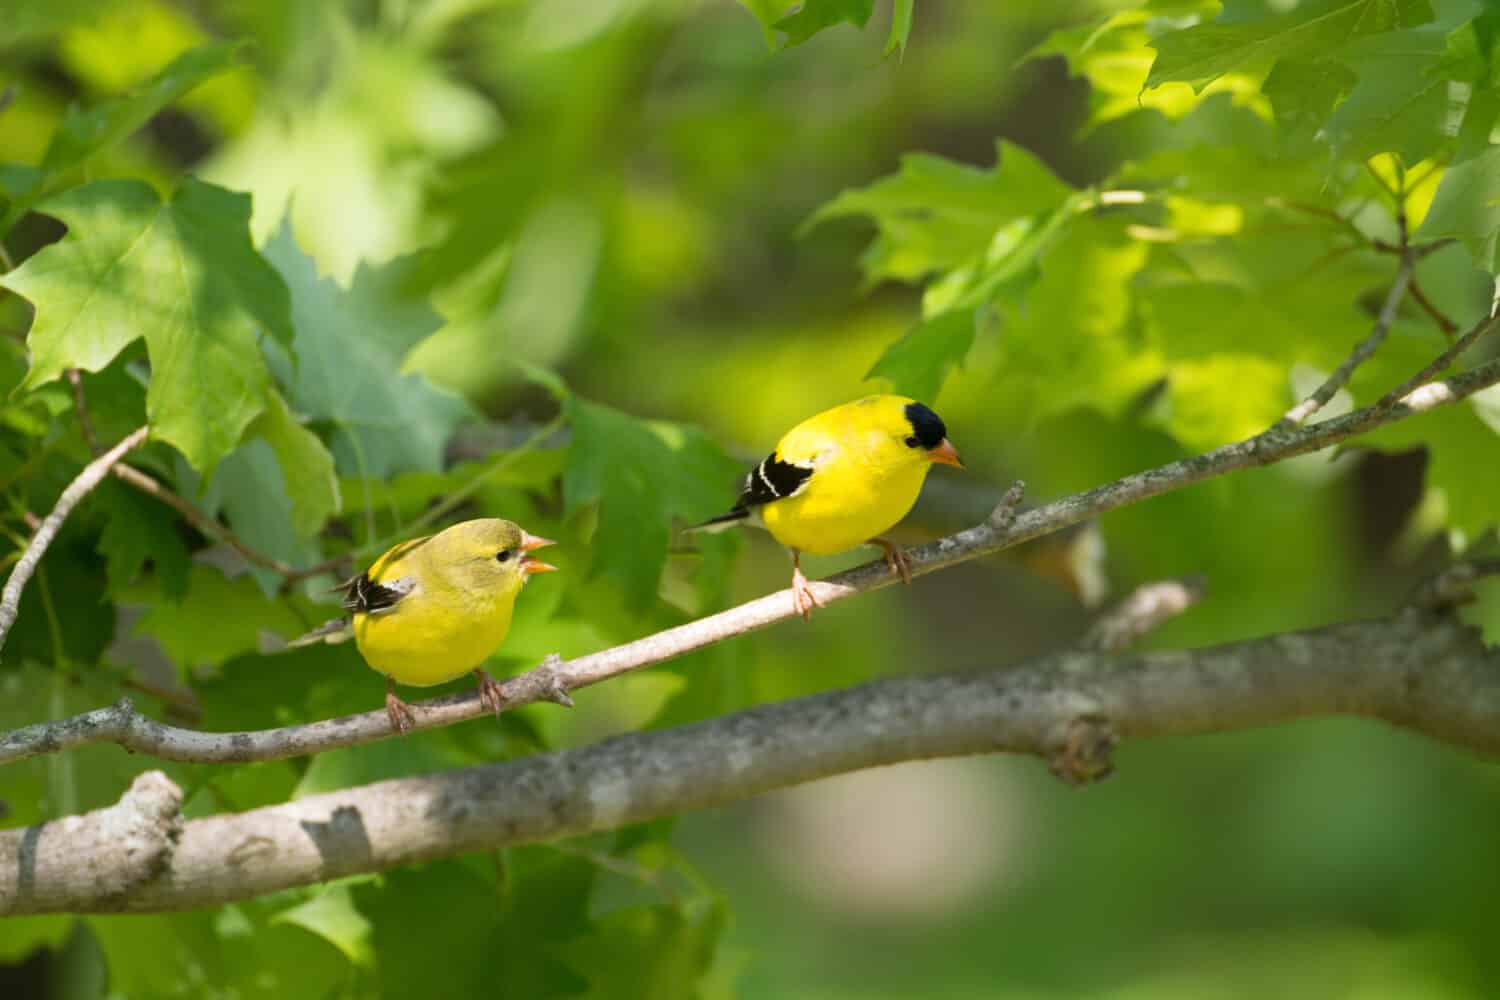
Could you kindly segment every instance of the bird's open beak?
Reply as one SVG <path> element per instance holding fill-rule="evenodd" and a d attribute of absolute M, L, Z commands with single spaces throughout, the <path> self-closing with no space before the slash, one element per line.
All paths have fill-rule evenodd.
<path fill-rule="evenodd" d="M 964 467 L 955 448 L 945 437 L 936 447 L 928 450 L 927 454 L 930 460 L 936 463 L 944 464 L 963 469 Z"/>
<path fill-rule="evenodd" d="M 527 555 L 522 558 L 521 569 L 527 575 L 556 571 L 557 567 Z M 521 547 L 526 554 L 543 547 L 555 544 L 553 540 L 529 534 L 523 530 Z"/>

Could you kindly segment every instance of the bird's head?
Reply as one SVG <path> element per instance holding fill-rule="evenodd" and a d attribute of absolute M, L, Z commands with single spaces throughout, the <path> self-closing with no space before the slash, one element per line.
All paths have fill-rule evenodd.
<path fill-rule="evenodd" d="M 440 561 L 447 563 L 474 589 L 519 589 L 531 574 L 555 571 L 556 567 L 538 559 L 531 553 L 554 542 L 531 534 L 510 520 L 487 518 L 466 521 L 451 527 L 433 537 L 430 543 L 437 549 Z"/>
<path fill-rule="evenodd" d="M 964 468 L 957 451 L 947 438 L 944 422 L 934 411 L 922 403 L 905 397 L 888 395 L 868 397 L 860 402 L 872 407 L 879 433 L 890 439 L 892 448 L 899 449 L 895 454 L 904 455 L 916 460 Z"/>

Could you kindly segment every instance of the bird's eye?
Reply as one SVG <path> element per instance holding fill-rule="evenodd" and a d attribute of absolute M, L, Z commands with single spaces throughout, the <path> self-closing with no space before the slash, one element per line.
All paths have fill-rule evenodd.
<path fill-rule="evenodd" d="M 509 561 L 514 555 L 514 550 L 507 549 L 505 550 L 501 550 L 495 557 L 498 562 L 503 564 Z"/>
<path fill-rule="evenodd" d="M 906 437 L 904 442 L 908 447 L 915 448 L 919 446 L 921 442 L 915 435 Z"/>

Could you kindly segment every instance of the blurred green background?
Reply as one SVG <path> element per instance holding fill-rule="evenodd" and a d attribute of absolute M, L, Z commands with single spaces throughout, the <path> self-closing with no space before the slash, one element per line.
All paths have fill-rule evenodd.
<path fill-rule="evenodd" d="M 144 176 L 166 189 L 185 171 L 254 196 L 254 236 L 269 241 L 287 217 L 298 244 L 337 282 L 420 249 L 410 289 L 431 298 L 444 322 L 405 362 L 503 424 L 550 419 L 551 399 L 518 374 L 517 359 L 556 369 L 578 393 L 636 415 L 695 424 L 737 458 L 757 458 L 797 419 L 875 388 L 865 374 L 920 313 L 921 289 L 865 282 L 859 263 L 872 231 L 864 219 L 803 224 L 840 192 L 894 172 L 901 154 L 919 150 L 988 168 L 1005 138 L 1080 188 L 1117 172 L 1136 138 L 1129 130 L 1080 132 L 1098 95 L 1058 57 L 1022 61 L 1051 32 L 1109 12 L 1109 2 L 920 0 L 905 54 L 882 58 L 891 9 L 777 50 L 750 11 L 728 0 L 54 1 L 0 16 L 0 159 L 36 164 L 69 102 L 87 103 L 135 87 L 183 50 L 212 38 L 251 38 L 248 65 L 203 86 L 88 169 L 90 177 Z M 1034 761 L 998 758 L 916 764 L 861 773 L 681 819 L 671 864 L 729 915 L 701 995 L 758 998 L 1479 998 L 1500 995 L 1500 776 L 1492 766 L 1374 724 L 1321 720 L 1249 733 L 1123 747 L 1115 778 L 1082 792 L 1062 786 Z M 987 560 L 842 604 L 685 662 L 585 693 L 581 719 L 523 713 L 500 746 L 479 724 L 304 765 L 267 764 L 192 790 L 201 812 L 511 752 L 530 726 L 541 743 L 569 743 L 650 722 L 661 725 L 894 673 L 1002 666 L 1076 641 L 1098 603 L 1160 576 L 1205 573 L 1209 599 L 1150 641 L 1194 646 L 1384 612 L 1447 551 L 1420 450 L 1303 459 L 1135 506 L 1026 557 Z M 533 930 L 508 938 L 487 908 L 482 861 L 466 858 L 349 889 L 371 931 L 345 952 L 362 972 L 323 972 L 340 941 L 315 919 L 271 921 L 253 906 L 185 917 L 0 922 L 0 995 L 99 996 L 105 954 L 118 995 L 447 995 L 487 983 L 486 964 L 545 938 L 562 879 L 546 880 L 502 919 Z M 1130 408 L 1085 408 L 1019 420 L 987 339 L 935 399 L 971 472 L 940 471 L 906 538 L 935 537 L 1022 476 L 1036 498 L 1084 488 L 1218 441 L 1171 434 Z M 305 659 L 242 655 L 206 684 L 207 726 L 262 725 L 375 705 L 379 685 L 347 659 L 317 650 Z M 505 656 L 575 653 L 650 630 L 593 590 L 555 621 L 539 597 Z M 55 814 L 112 800 L 141 763 L 103 747 L 27 772 Z M 762 536 L 747 539 L 727 590 L 703 602 L 743 600 L 787 583 L 786 556 Z M 592 871 L 591 915 L 662 892 L 657 875 L 600 863 Z M 675 996 L 662 968 L 615 955 L 588 996 Z M 576 848 L 518 851 L 512 869 L 599 860 L 609 837 Z M 48 688 L 47 714 L 103 702 L 112 689 Z M 1463 316 L 1484 302 L 1465 260 L 1444 293 Z M 33 215 L 9 239 L 18 258 L 56 236 L 55 227 Z M 507 972 L 500 996 L 553 995 Z M 175 660 L 221 662 L 200 635 Z M 1412 319 L 1413 358 L 1442 347 Z M 814 561 L 820 575 L 865 559 L 867 554 Z M 351 511 L 378 504 L 345 486 Z M 501 483 L 485 501 L 521 504 Z M 336 696 L 317 678 L 338 668 Z"/>

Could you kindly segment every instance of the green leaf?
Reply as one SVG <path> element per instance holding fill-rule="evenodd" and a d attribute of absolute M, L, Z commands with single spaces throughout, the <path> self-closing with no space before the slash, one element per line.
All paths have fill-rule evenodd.
<path fill-rule="evenodd" d="M 289 343 L 292 337 L 286 287 L 249 242 L 250 198 L 188 178 L 169 202 L 163 203 L 149 184 L 129 180 L 97 182 L 50 199 L 41 209 L 68 225 L 68 235 L 0 278 L 0 285 L 31 301 L 37 311 L 28 338 L 34 358 L 22 389 L 33 389 L 60 376 L 69 366 L 99 372 L 133 341 L 144 336 L 153 369 L 146 409 L 155 436 L 175 446 L 200 471 L 208 471 L 237 445 L 246 427 L 263 410 L 270 378 L 258 344 L 263 331 Z"/>
<path fill-rule="evenodd" d="M 1500 145 L 1494 145 L 1475 156 L 1449 166 L 1443 176 L 1428 212 L 1414 238 L 1423 241 L 1451 238 L 1459 239 L 1470 252 L 1477 268 L 1494 274 L 1500 268 L 1496 259 L 1497 239 L 1500 235 Z"/>
<path fill-rule="evenodd" d="M 880 233 L 861 259 L 868 280 L 872 283 L 888 278 L 911 281 L 957 265 L 985 250 L 1001 228 L 1017 220 L 1041 216 L 1061 206 L 1073 191 L 1028 150 L 1002 140 L 997 145 L 998 166 L 987 171 L 929 154 L 910 154 L 902 158 L 900 171 L 861 189 L 846 190 L 819 209 L 806 224 L 811 226 L 832 218 L 854 215 L 870 216 Z"/>
<path fill-rule="evenodd" d="M 222 511 L 226 521 L 240 539 L 253 550 L 296 566 L 318 561 L 321 555 L 317 538 L 299 534 L 294 528 L 293 486 L 291 477 L 267 440 L 258 436 L 247 441 L 219 465 L 200 499 L 200 507 L 212 516 Z M 267 569 L 250 565 L 249 570 L 268 598 L 277 593 L 283 581 L 281 576 Z M 185 469 L 177 477 L 184 483 L 192 480 Z"/>
<path fill-rule="evenodd" d="M 1430 28 L 1385 33 L 1362 39 L 1344 48 L 1339 61 L 1353 71 L 1359 79 L 1326 123 L 1326 137 L 1337 155 L 1362 160 L 1383 152 L 1395 152 L 1410 166 L 1427 157 L 1445 138 L 1445 125 L 1449 115 L 1448 78 L 1438 70 L 1447 53 L 1446 31 Z"/>
<path fill-rule="evenodd" d="M 1001 351 L 993 393 L 996 406 L 1018 422 L 1039 420 L 1082 407 L 1117 416 L 1140 392 L 1163 374 L 1160 356 L 1146 349 L 1134 327 L 1131 281 L 1147 261 L 1147 247 L 1125 235 L 1125 223 L 1119 219 L 1083 215 L 1066 227 L 1040 257 L 1040 276 L 1019 306 L 1012 307 L 1000 339 Z"/>
<path fill-rule="evenodd" d="M 740 4 L 744 7 L 759 21 L 766 36 L 768 44 L 774 44 L 774 31 L 776 22 L 784 16 L 796 0 L 739 0 Z"/>
<path fill-rule="evenodd" d="M 71 106 L 49 144 L 34 182 L 16 195 L 0 224 L 1 235 L 40 199 L 67 186 L 76 171 L 98 154 L 143 127 L 153 116 L 207 80 L 238 64 L 244 47 L 241 43 L 210 43 L 181 54 L 134 93 L 102 101 L 83 111 Z"/>
<path fill-rule="evenodd" d="M 134 632 L 156 638 L 170 658 L 184 670 L 199 666 L 217 666 L 240 654 L 260 650 L 262 633 L 278 637 L 293 636 L 305 631 L 307 623 L 287 601 L 266 598 L 247 575 L 230 579 L 213 566 L 194 564 L 191 570 L 191 583 L 185 598 L 174 605 L 150 600 L 145 594 L 136 595 L 149 607 L 135 625 Z"/>
<path fill-rule="evenodd" d="M 1429 453 L 1426 481 L 1429 488 L 1440 491 L 1445 505 L 1447 527 L 1458 533 L 1460 546 L 1477 538 L 1498 521 L 1495 497 L 1500 496 L 1500 464 L 1492 460 L 1500 439 L 1497 433 L 1500 421 L 1500 392 L 1493 388 L 1480 393 L 1460 405 L 1445 407 L 1390 425 L 1360 439 L 1361 444 L 1393 451 L 1425 446 Z"/>
<path fill-rule="evenodd" d="M 4 18 L 0 20 L 0 46 L 8 47 L 20 42 L 41 38 L 78 23 L 96 18 L 117 4 L 117 0 L 33 0 L 10 5 Z"/>
<path fill-rule="evenodd" d="M 301 927 L 325 939 L 347 957 L 355 966 L 368 967 L 374 966 L 375 956 L 372 944 L 372 926 L 355 906 L 348 887 L 335 885 L 320 892 L 305 902 L 281 911 L 270 918 L 270 924 L 288 924 Z"/>
<path fill-rule="evenodd" d="M 593 569 L 617 581 L 631 606 L 642 608 L 654 597 L 665 561 L 674 516 L 694 523 L 726 510 L 733 500 L 733 486 L 739 466 L 697 428 L 637 419 L 612 408 L 572 396 L 564 406 L 573 432 L 563 478 L 566 512 L 570 517 L 596 501 L 599 505 L 598 525 L 592 543 Z"/>
<path fill-rule="evenodd" d="M 180 600 L 186 593 L 189 581 L 190 555 L 178 531 L 176 513 L 165 504 L 119 482 L 105 482 L 90 498 L 106 513 L 104 529 L 99 539 L 98 548 L 105 561 L 105 569 L 111 592 L 118 594 L 131 585 L 149 560 L 154 568 L 162 595 L 173 601 Z"/>
<path fill-rule="evenodd" d="M 414 267 L 409 257 L 376 268 L 360 264 L 348 289 L 318 275 L 314 261 L 299 248 L 286 224 L 264 250 L 289 285 L 296 328 L 296 366 L 273 356 L 273 364 L 296 409 L 313 419 L 332 421 L 337 428 L 331 444 L 341 474 L 380 478 L 411 470 L 441 471 L 444 448 L 456 425 L 474 416 L 464 400 L 434 385 L 423 376 L 401 371 L 408 352 L 442 325 L 441 317 L 424 301 L 415 300 L 403 291 Z"/>
<path fill-rule="evenodd" d="M 1166 431 L 1192 451 L 1203 451 L 1254 435 L 1274 423 L 1293 403 L 1286 366 L 1260 357 L 1222 352 L 1203 359 L 1178 362 L 1168 367 L 1168 390 L 1159 412 L 1159 421 Z"/>
<path fill-rule="evenodd" d="M 774 27 L 786 33 L 788 47 L 801 44 L 822 30 L 841 23 L 850 23 L 862 28 L 869 21 L 873 8 L 873 0 L 803 0 L 799 9 L 775 23 Z"/>
<path fill-rule="evenodd" d="M 299 537 L 311 537 L 319 532 L 329 517 L 338 512 L 340 505 L 339 487 L 332 456 L 317 435 L 298 422 L 279 393 L 273 390 L 268 395 L 266 408 L 247 429 L 247 436 L 262 438 L 274 451 L 282 472 L 283 490 L 289 499 L 292 531 Z"/>
<path fill-rule="evenodd" d="M 896 392 L 921 400 L 935 401 L 944 382 L 953 368 L 961 366 L 974 342 L 977 321 L 974 310 L 953 310 L 924 321 L 890 346 L 867 374 L 866 378 L 887 378 Z"/>
<path fill-rule="evenodd" d="M 1272 103 L 1277 123 L 1287 131 L 1302 131 L 1310 134 L 1323 127 L 1338 101 L 1359 81 L 1355 72 L 1339 60 L 1321 58 L 1308 60 L 1290 58 L 1278 60 L 1262 85 L 1261 91 Z"/>
<path fill-rule="evenodd" d="M 1248 21 L 1206 23 L 1167 33 L 1152 42 L 1158 53 L 1145 85 L 1149 89 L 1171 81 L 1188 82 L 1198 91 L 1224 74 L 1239 69 L 1267 68 L 1277 59 L 1325 55 L 1356 38 L 1431 21 L 1433 14 L 1428 0 L 1325 0 L 1298 5 L 1291 13 Z"/>
<path fill-rule="evenodd" d="M 897 51 L 903 56 L 911 28 L 915 0 L 893 0 L 892 13 L 892 24 L 884 52 L 885 57 Z"/>
<path fill-rule="evenodd" d="M 728 919 L 722 904 L 712 901 L 698 901 L 688 906 L 658 905 L 617 910 L 598 920 L 592 933 L 569 944 L 563 951 L 572 966 L 590 981 L 585 1000 L 645 1000 L 657 997 L 689 997 L 697 995 L 697 987 L 710 968 Z"/>

